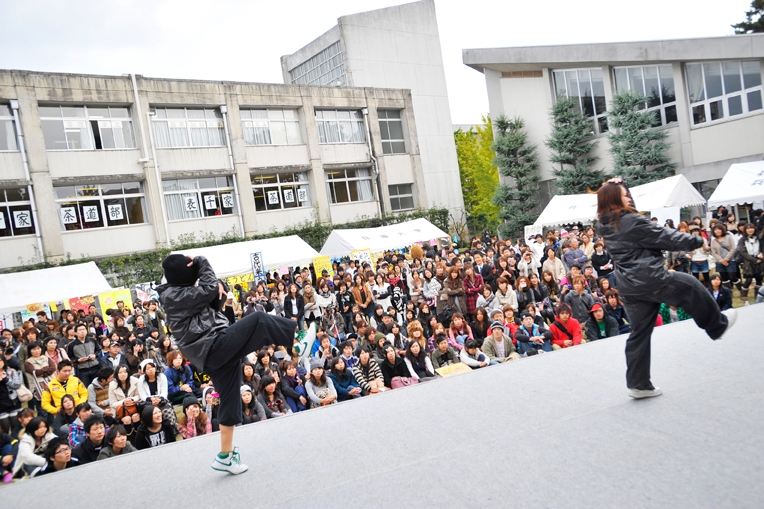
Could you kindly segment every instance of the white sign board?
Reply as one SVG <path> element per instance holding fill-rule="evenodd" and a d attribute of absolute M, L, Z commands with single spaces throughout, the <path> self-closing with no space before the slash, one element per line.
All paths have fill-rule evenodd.
<path fill-rule="evenodd" d="M 524 227 L 524 237 L 526 241 L 530 238 L 535 236 L 535 235 L 539 234 L 543 236 L 543 225 L 529 225 Z"/>
<path fill-rule="evenodd" d="M 203 197 L 204 205 L 206 210 L 213 210 L 217 209 L 217 199 L 215 195 L 204 195 Z"/>
<path fill-rule="evenodd" d="M 0 211 L 0 229 L 5 229 L 7 228 L 6 223 L 4 212 Z"/>
<path fill-rule="evenodd" d="M 100 218 L 98 210 L 98 206 L 94 205 L 84 205 L 82 208 L 83 217 L 85 222 L 98 222 Z"/>
<path fill-rule="evenodd" d="M 285 203 L 294 203 L 294 193 L 292 189 L 285 189 L 284 192 L 284 199 Z"/>
<path fill-rule="evenodd" d="M 279 204 L 279 195 L 278 191 L 268 191 L 268 203 L 272 205 L 277 204 Z"/>
<path fill-rule="evenodd" d="M 186 196 L 184 203 L 185 205 L 185 211 L 190 213 L 197 212 L 199 209 L 198 201 L 196 195 Z"/>
<path fill-rule="evenodd" d="M 110 204 L 106 206 L 109 215 L 109 219 L 113 221 L 119 221 L 124 219 L 124 215 L 122 207 L 120 204 Z"/>
<path fill-rule="evenodd" d="M 308 201 L 308 193 L 306 189 L 301 188 L 297 190 L 297 195 L 299 203 L 300 202 L 304 202 Z"/>
<path fill-rule="evenodd" d="M 265 280 L 266 279 L 263 260 L 262 254 L 260 251 L 255 253 L 251 253 L 250 257 L 252 269 L 255 281 Z"/>
<path fill-rule="evenodd" d="M 78 222 L 75 207 L 62 207 L 60 210 L 60 214 L 63 224 L 75 224 Z"/>
<path fill-rule="evenodd" d="M 229 193 L 225 193 L 227 194 L 221 194 L 220 196 L 223 208 L 229 209 L 233 208 L 234 204 L 233 195 Z"/>

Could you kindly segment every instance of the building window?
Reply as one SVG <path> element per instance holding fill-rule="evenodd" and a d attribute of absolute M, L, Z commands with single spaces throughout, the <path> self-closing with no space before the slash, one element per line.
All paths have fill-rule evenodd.
<path fill-rule="evenodd" d="M 14 151 L 18 150 L 16 132 L 14 120 L 10 107 L 5 104 L 0 104 L 0 151 Z"/>
<path fill-rule="evenodd" d="M 762 83 L 759 61 L 731 61 L 690 64 L 686 64 L 688 91 L 693 125 L 716 121 L 731 117 L 748 114 L 762 109 Z"/>
<path fill-rule="evenodd" d="M 383 154 L 406 154 L 401 117 L 401 112 L 398 110 L 379 110 L 378 113 L 383 150 Z"/>
<path fill-rule="evenodd" d="M 35 234 L 35 227 L 32 214 L 30 198 L 26 187 L 16 188 L 0 189 L 0 237 L 8 237 Z"/>
<path fill-rule="evenodd" d="M 398 185 L 389 185 L 389 190 L 391 209 L 394 211 L 399 211 L 414 209 L 414 202 L 412 190 L 412 184 L 400 184 Z"/>
<path fill-rule="evenodd" d="M 205 147 L 219 147 L 225 145 L 225 131 L 221 112 L 217 109 L 210 108 L 206 109 L 198 108 L 155 108 L 155 114 L 152 118 L 157 147 L 162 148 Z"/>
<path fill-rule="evenodd" d="M 128 107 L 86 106 L 40 106 L 38 108 L 47 151 L 48 150 L 87 150 L 132 149 L 136 148 L 131 115 Z"/>
<path fill-rule="evenodd" d="M 362 111 L 354 110 L 350 111 L 346 110 L 316 110 L 315 114 L 320 144 L 362 143 L 366 143 L 366 135 Z"/>
<path fill-rule="evenodd" d="M 170 221 L 213 216 L 231 215 L 238 211 L 234 188 L 233 176 L 224 176 L 222 177 L 210 177 L 194 179 L 163 180 L 163 187 L 167 212 Z"/>
<path fill-rule="evenodd" d="M 297 145 L 302 143 L 300 133 L 299 122 L 296 110 L 290 109 L 255 109 L 251 110 L 241 109 L 240 113 L 245 142 L 247 146 L 270 145 Z"/>
<path fill-rule="evenodd" d="M 312 206 L 307 173 L 282 173 L 258 175 L 252 176 L 251 181 L 257 211 L 268 211 Z"/>
<path fill-rule="evenodd" d="M 577 110 L 592 121 L 592 136 L 603 133 L 608 131 L 606 116 L 606 104 L 602 72 L 598 67 L 594 69 L 560 70 L 553 72 L 556 94 L 573 99 L 577 105 Z"/>
<path fill-rule="evenodd" d="M 368 201 L 374 200 L 371 171 L 368 167 L 361 169 L 331 170 L 326 170 L 326 179 L 327 193 L 331 204 Z"/>
<path fill-rule="evenodd" d="M 78 230 L 129 225 L 146 223 L 145 200 L 142 183 L 138 182 L 93 184 L 76 186 L 54 186 L 59 213 L 59 219 L 62 230 Z"/>
<path fill-rule="evenodd" d="M 340 42 L 338 41 L 290 71 L 290 78 L 292 84 L 341 86 L 346 85 L 346 79 L 343 55 L 340 48 Z"/>
<path fill-rule="evenodd" d="M 716 189 L 721 179 L 713 179 L 705 181 L 692 183 L 692 184 L 707 201 Z"/>
<path fill-rule="evenodd" d="M 616 92 L 621 93 L 625 91 L 629 91 L 646 96 L 647 100 L 646 106 L 647 110 L 656 112 L 655 120 L 653 126 L 657 127 L 674 123 L 678 121 L 672 66 L 668 65 L 654 66 L 630 67 L 617 68 L 614 71 Z"/>

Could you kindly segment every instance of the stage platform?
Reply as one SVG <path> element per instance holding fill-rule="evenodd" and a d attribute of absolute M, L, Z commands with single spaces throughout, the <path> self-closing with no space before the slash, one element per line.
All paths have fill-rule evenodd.
<path fill-rule="evenodd" d="M 653 382 L 665 391 L 662 397 L 637 401 L 626 396 L 623 336 L 411 387 L 236 429 L 236 441 L 251 471 L 236 477 L 212 471 L 209 465 L 218 448 L 217 434 L 120 457 L 0 488 L 4 507 L 31 507 L 43 499 L 62 507 L 97 508 L 123 504 L 159 507 L 278 507 L 311 508 L 484 507 L 721 508 L 764 507 L 764 304 L 739 309 L 739 319 L 732 338 L 713 342 L 690 321 L 657 328 L 653 338 Z"/>

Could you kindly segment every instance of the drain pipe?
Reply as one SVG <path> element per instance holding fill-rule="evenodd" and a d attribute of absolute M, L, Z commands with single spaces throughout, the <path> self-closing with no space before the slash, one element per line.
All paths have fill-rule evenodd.
<path fill-rule="evenodd" d="M 152 122 L 151 117 L 155 115 L 155 111 L 147 111 L 146 113 L 148 126 L 149 136 L 151 143 L 151 149 L 154 166 L 155 178 L 157 179 L 160 196 L 160 208 L 167 241 L 165 242 L 169 246 L 170 244 L 170 236 L 168 224 L 167 214 L 165 210 L 163 194 L 163 185 L 155 148 L 156 144 L 151 123 Z"/>
<path fill-rule="evenodd" d="M 373 152 L 371 136 L 368 119 L 368 108 L 363 108 L 362 113 L 364 116 L 364 121 L 366 132 L 370 157 L 373 164 L 373 170 L 375 174 L 375 181 L 377 189 L 377 200 L 376 198 L 378 214 L 381 219 L 385 212 L 384 204 L 382 198 L 382 191 L 380 174 L 377 159 L 374 157 Z"/>
<path fill-rule="evenodd" d="M 221 105 L 220 110 L 223 118 L 224 128 L 229 159 L 231 168 L 234 173 L 233 176 L 234 190 L 236 202 L 238 210 L 238 216 L 240 231 L 242 238 L 246 237 L 243 222 L 243 218 L 240 203 L 236 171 L 232 154 L 232 150 L 228 127 L 227 116 L 227 105 Z"/>
<path fill-rule="evenodd" d="M 22 127 L 19 116 L 19 105 L 18 100 L 10 100 L 10 108 L 12 109 L 17 135 L 17 141 L 22 159 L 23 166 L 25 173 L 25 177 L 28 183 L 27 188 L 30 200 L 32 219 L 34 223 L 37 247 L 40 261 L 45 262 L 46 256 L 44 251 L 38 218 L 35 196 L 31 180 Z M 9 222 L 12 219 L 8 218 Z"/>

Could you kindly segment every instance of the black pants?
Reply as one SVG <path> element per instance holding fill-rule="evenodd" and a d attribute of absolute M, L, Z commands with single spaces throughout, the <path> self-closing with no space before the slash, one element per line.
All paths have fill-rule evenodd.
<path fill-rule="evenodd" d="M 221 331 L 208 354 L 204 368 L 216 390 L 220 395 L 220 405 L 218 411 L 218 421 L 220 425 L 233 426 L 242 423 L 242 405 L 240 391 L 242 383 L 242 359 L 250 353 L 258 351 L 264 346 L 274 344 L 290 349 L 293 344 L 297 323 L 291 320 L 261 312 L 254 312 Z"/>
<path fill-rule="evenodd" d="M 86 388 L 89 386 L 96 377 L 99 370 L 100 370 L 100 366 L 96 365 L 96 366 L 89 368 L 79 368 L 77 371 L 77 376 Z"/>
<path fill-rule="evenodd" d="M 658 290 L 649 289 L 641 296 L 623 296 L 624 304 L 633 331 L 627 340 L 625 352 L 627 363 L 627 388 L 649 390 L 653 388 L 650 377 L 651 345 L 651 336 L 661 303 L 683 308 L 694 320 L 699 327 L 705 330 L 712 339 L 716 339 L 722 335 L 727 325 L 727 318 L 721 313 L 715 300 L 702 284 L 694 277 L 684 273 L 672 272 L 664 286 Z"/>

